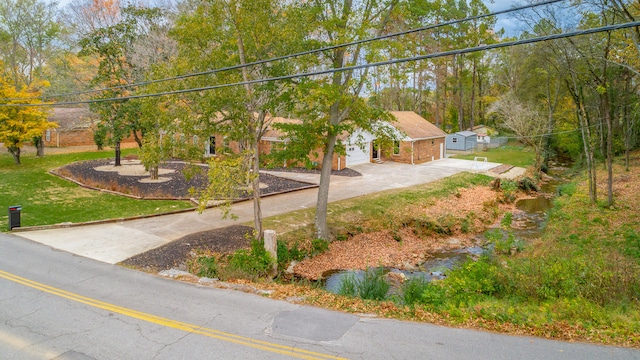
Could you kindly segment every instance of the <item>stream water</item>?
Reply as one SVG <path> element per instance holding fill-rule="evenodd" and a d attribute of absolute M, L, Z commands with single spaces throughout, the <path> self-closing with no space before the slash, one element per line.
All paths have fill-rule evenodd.
<path fill-rule="evenodd" d="M 517 210 L 512 213 L 512 221 L 510 230 L 502 230 L 505 234 L 509 232 L 519 239 L 530 240 L 541 236 L 548 217 L 548 212 L 552 206 L 552 200 L 556 193 L 558 186 L 565 181 L 558 176 L 562 173 L 558 170 L 550 173 L 552 178 L 544 182 L 541 186 L 537 197 L 529 199 L 518 200 L 515 205 Z M 494 245 L 490 243 L 483 247 L 477 246 L 433 254 L 431 258 L 419 265 L 418 270 L 412 271 L 390 268 L 385 268 L 384 273 L 401 273 L 406 279 L 419 277 L 429 281 L 445 277 L 446 271 L 458 266 L 472 258 L 476 258 L 487 251 L 492 251 Z M 331 292 L 338 293 L 344 279 L 349 276 L 355 279 L 362 279 L 365 271 L 359 270 L 332 270 L 323 274 L 325 289 Z M 479 243 L 487 243 L 484 234 L 478 234 Z"/>

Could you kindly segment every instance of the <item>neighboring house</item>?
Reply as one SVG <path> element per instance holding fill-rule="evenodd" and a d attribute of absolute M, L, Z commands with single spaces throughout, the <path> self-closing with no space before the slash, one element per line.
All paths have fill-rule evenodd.
<path fill-rule="evenodd" d="M 48 121 L 58 123 L 58 128 L 47 129 L 43 137 L 44 145 L 48 147 L 64 147 L 73 146 L 94 145 L 93 130 L 98 121 L 98 117 L 87 108 L 83 107 L 67 108 L 56 107 L 51 110 Z"/>
<path fill-rule="evenodd" d="M 50 112 L 48 121 L 58 123 L 58 128 L 47 129 L 43 135 L 44 145 L 47 147 L 63 147 L 80 146 L 95 145 L 93 134 L 99 120 L 98 115 L 94 114 L 86 107 L 74 107 L 70 108 L 54 107 Z M 135 143 L 133 136 L 123 139 L 122 143 Z"/>
<path fill-rule="evenodd" d="M 339 170 L 352 166 L 378 160 L 391 161 L 414 164 L 445 158 L 445 142 L 446 134 L 434 125 L 414 112 L 408 111 L 392 111 L 391 114 L 398 120 L 387 125 L 394 128 L 397 140 L 390 149 L 381 149 L 376 142 L 376 135 L 358 128 L 352 135 L 343 135 L 338 138 L 345 144 L 346 155 L 334 155 L 332 162 L 332 169 Z M 269 126 L 263 136 L 259 151 L 264 154 L 269 154 L 274 147 L 286 147 L 286 135 Z M 322 152 L 317 150 L 317 156 L 312 156 L 311 160 L 320 166 L 322 161 Z M 271 123 L 285 122 L 294 123 L 300 121 L 294 119 L 274 118 Z"/>
<path fill-rule="evenodd" d="M 496 136 L 498 135 L 498 131 L 486 125 L 477 125 L 472 128 L 467 130 L 477 133 L 475 134 L 485 134 L 491 136 Z"/>
<path fill-rule="evenodd" d="M 446 136 L 446 150 L 455 150 L 466 151 L 473 150 L 477 144 L 477 133 L 470 131 L 462 131 L 452 134 Z"/>

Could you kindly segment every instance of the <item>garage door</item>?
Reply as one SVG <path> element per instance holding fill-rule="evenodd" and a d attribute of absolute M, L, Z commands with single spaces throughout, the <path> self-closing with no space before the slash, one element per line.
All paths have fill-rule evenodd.
<path fill-rule="evenodd" d="M 347 154 L 346 159 L 346 167 L 351 166 L 359 164 L 368 163 L 370 162 L 370 142 L 368 142 L 363 144 L 363 148 L 357 145 L 348 145 L 346 153 Z"/>

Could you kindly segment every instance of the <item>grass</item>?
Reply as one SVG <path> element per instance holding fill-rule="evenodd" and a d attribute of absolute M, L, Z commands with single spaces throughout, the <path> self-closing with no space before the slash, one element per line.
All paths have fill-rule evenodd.
<path fill-rule="evenodd" d="M 21 165 L 14 164 L 13 158 L 7 154 L 0 155 L 0 195 L 0 229 L 4 231 L 8 230 L 8 206 L 22 205 L 21 222 L 22 227 L 54 224 L 66 222 L 82 222 L 162 213 L 192 207 L 189 202 L 179 201 L 137 200 L 87 189 L 52 175 L 47 171 L 73 162 L 113 157 L 113 151 L 101 151 L 64 154 L 47 155 L 41 158 L 29 154 L 21 156 Z M 134 150 L 124 150 L 125 155 Z"/>
<path fill-rule="evenodd" d="M 477 185 L 488 185 L 492 179 L 486 175 L 469 173 L 465 172 L 434 182 L 404 189 L 390 190 L 328 204 L 328 223 L 337 240 L 342 240 L 359 233 L 372 232 L 397 227 L 410 222 L 417 223 L 420 219 L 411 219 L 405 216 L 404 210 L 409 206 L 420 205 L 429 205 L 439 198 L 445 197 L 456 193 L 457 189 Z M 314 209 L 304 209 L 264 219 L 263 227 L 274 230 L 279 234 L 279 239 L 294 243 L 300 239 L 313 239 L 313 229 Z M 465 219 L 455 219 L 453 226 L 464 226 Z"/>
<path fill-rule="evenodd" d="M 508 145 L 500 147 L 478 152 L 471 154 L 463 154 L 455 155 L 455 158 L 468 160 L 472 160 L 476 157 L 487 157 L 487 161 L 497 163 L 508 164 L 519 167 L 523 167 L 525 168 L 533 165 L 535 158 L 535 153 L 529 148 L 522 146 Z"/>

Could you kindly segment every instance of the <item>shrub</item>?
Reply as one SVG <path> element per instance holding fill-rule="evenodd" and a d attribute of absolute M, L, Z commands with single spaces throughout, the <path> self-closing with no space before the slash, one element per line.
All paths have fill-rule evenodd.
<path fill-rule="evenodd" d="M 217 259 L 213 256 L 199 256 L 194 260 L 188 263 L 188 271 L 200 277 L 204 277 L 213 278 L 219 277 L 219 269 Z"/>
<path fill-rule="evenodd" d="M 291 262 L 292 261 L 299 261 L 303 259 L 306 255 L 306 253 L 298 247 L 298 243 L 295 243 L 290 249 L 284 241 L 278 240 L 277 243 L 277 247 L 278 269 L 286 269 Z"/>
<path fill-rule="evenodd" d="M 349 296 L 355 296 L 369 300 L 384 300 L 389 290 L 390 286 L 384 276 L 384 268 L 377 268 L 375 269 L 367 269 L 364 273 L 361 279 L 357 278 L 352 274 L 345 277 L 342 282 L 338 292 L 339 294 Z"/>
<path fill-rule="evenodd" d="M 458 307 L 461 304 L 473 304 L 482 295 L 492 295 L 498 291 L 498 281 L 497 283 L 498 269 L 487 256 L 483 256 L 477 261 L 468 261 L 460 267 L 452 270 L 442 282 L 447 292 L 447 296 L 453 300 Z"/>
<path fill-rule="evenodd" d="M 500 187 L 503 193 L 504 201 L 508 203 L 512 203 L 515 199 L 516 192 L 518 188 L 518 183 L 512 180 L 503 180 L 505 181 L 501 181 Z"/>
<path fill-rule="evenodd" d="M 438 283 L 427 283 L 423 290 L 421 295 L 420 302 L 425 305 L 432 310 L 437 310 L 441 308 L 445 305 L 447 300 L 447 296 L 446 289 Z"/>
<path fill-rule="evenodd" d="M 557 189 L 557 194 L 560 196 L 573 196 L 577 190 L 577 187 L 575 183 L 564 183 L 566 184 L 561 184 Z"/>
<path fill-rule="evenodd" d="M 512 219 L 513 214 L 510 212 L 506 212 L 504 215 L 503 219 L 501 221 L 501 226 L 504 228 L 509 228 L 511 225 L 513 220 Z"/>
<path fill-rule="evenodd" d="M 535 191 L 535 192 L 539 191 L 538 185 L 537 184 L 535 180 L 529 177 L 525 177 L 518 182 L 518 187 L 519 189 L 527 192 L 531 191 Z"/>
<path fill-rule="evenodd" d="M 235 252 L 231 255 L 226 269 L 227 275 L 234 277 L 239 277 L 254 280 L 261 277 L 266 277 L 270 271 L 271 265 L 274 261 L 267 251 L 265 250 L 262 242 L 254 240 L 251 245 L 251 249 L 249 250 L 242 249 Z"/>
<path fill-rule="evenodd" d="M 428 281 L 423 278 L 419 277 L 413 277 L 403 283 L 402 289 L 402 299 L 404 303 L 408 305 L 412 305 L 416 303 L 422 303 L 423 293 L 428 285 Z"/>
<path fill-rule="evenodd" d="M 312 241 L 310 255 L 313 257 L 318 255 L 328 250 L 329 248 L 329 242 L 325 240 L 321 239 L 314 239 Z"/>

